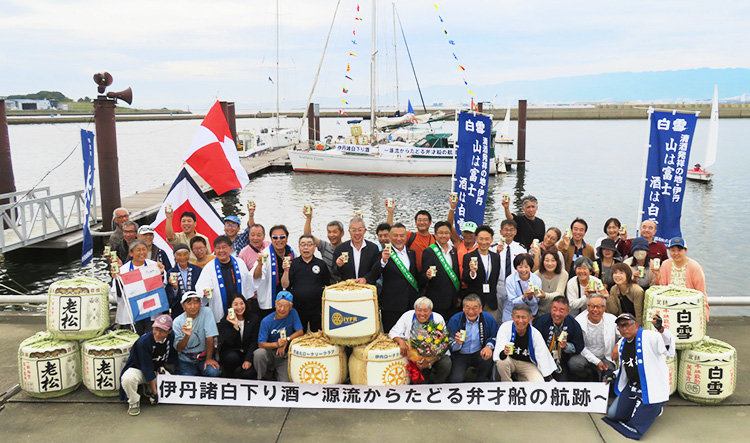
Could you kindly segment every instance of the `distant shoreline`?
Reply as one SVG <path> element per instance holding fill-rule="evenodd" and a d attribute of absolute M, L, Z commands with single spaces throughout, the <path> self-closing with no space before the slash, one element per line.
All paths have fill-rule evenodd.
<path fill-rule="evenodd" d="M 646 118 L 646 112 L 649 106 L 653 106 L 656 110 L 675 110 L 685 112 L 700 111 L 699 118 L 710 118 L 710 104 L 639 104 L 635 105 L 625 104 L 614 104 L 612 105 L 594 105 L 582 107 L 565 107 L 561 106 L 531 107 L 527 108 L 527 120 L 597 120 L 642 119 Z M 8 115 L 8 125 L 54 123 L 84 123 L 93 119 L 93 114 L 72 115 L 67 113 L 53 117 Z M 130 113 L 117 113 L 117 122 L 140 121 L 181 120 L 202 119 L 205 115 L 188 113 L 160 114 L 151 114 L 147 115 Z M 750 118 L 750 103 L 737 103 L 733 104 L 721 104 L 719 112 L 721 118 Z M 273 117 L 274 113 L 266 112 L 249 114 L 237 114 L 235 118 L 266 118 Z M 369 117 L 369 111 L 363 109 L 348 111 L 347 118 L 358 118 Z M 506 110 L 502 108 L 484 112 L 493 114 L 493 119 L 503 119 Z M 339 118 L 343 117 L 336 111 L 320 111 L 321 118 Z M 281 113 L 285 116 L 295 118 L 303 117 L 303 111 L 292 111 Z M 511 119 L 517 120 L 517 108 L 511 108 Z M 454 109 L 441 109 L 447 113 L 454 112 Z M 439 110 L 436 108 L 427 110 L 433 112 Z"/>

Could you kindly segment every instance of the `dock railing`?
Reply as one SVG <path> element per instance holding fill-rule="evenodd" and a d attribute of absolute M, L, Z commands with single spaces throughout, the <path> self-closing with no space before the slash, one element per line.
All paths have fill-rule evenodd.
<path fill-rule="evenodd" d="M 92 197 L 92 206 L 88 222 L 84 220 L 85 214 L 85 195 L 83 190 L 51 195 L 49 188 L 39 188 L 31 191 L 22 191 L 4 194 L 0 194 L 0 201 L 8 201 L 0 206 L 0 215 L 2 219 L 3 229 L 0 235 L 0 252 L 6 252 L 27 246 L 71 232 L 81 229 L 85 222 L 96 223 L 96 199 Z"/>

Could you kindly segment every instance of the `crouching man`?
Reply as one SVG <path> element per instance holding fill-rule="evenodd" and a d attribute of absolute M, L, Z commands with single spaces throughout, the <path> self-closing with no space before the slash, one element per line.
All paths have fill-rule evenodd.
<path fill-rule="evenodd" d="M 174 364 L 177 359 L 177 354 L 173 348 L 175 336 L 172 330 L 172 319 L 168 314 L 158 316 L 153 324 L 152 331 L 140 337 L 132 347 L 121 376 L 120 400 L 128 400 L 128 414 L 133 416 L 140 415 L 140 396 L 137 391 L 140 384 L 149 384 L 152 394 L 149 399 L 152 404 L 156 404 L 157 396 L 156 375 L 164 369 L 165 364 Z"/>
<path fill-rule="evenodd" d="M 601 418 L 625 437 L 639 440 L 662 412 L 664 403 L 668 400 L 670 395 L 669 370 L 665 358 L 675 356 L 675 340 L 671 332 L 663 327 L 662 320 L 658 315 L 653 315 L 652 322 L 658 332 L 645 330 L 638 325 L 634 316 L 628 312 L 618 316 L 616 322 L 619 331 L 623 338 L 619 341 L 618 348 L 620 368 L 615 384 L 614 389 L 618 397 L 610 408 L 608 416 Z"/>
<path fill-rule="evenodd" d="M 524 303 L 513 306 L 512 315 L 512 320 L 504 323 L 499 327 L 493 359 L 496 363 L 497 369 L 503 382 L 512 382 L 515 375 L 517 381 L 542 382 L 557 369 L 554 359 L 547 348 L 543 337 L 537 329 L 529 326 L 533 318 L 530 307 Z"/>
<path fill-rule="evenodd" d="M 258 337 L 258 347 L 253 354 L 254 363 L 259 379 L 263 380 L 270 365 L 276 372 L 276 380 L 286 382 L 290 381 L 288 373 L 288 346 L 292 340 L 305 334 L 298 313 L 293 307 L 293 294 L 287 291 L 280 291 L 276 296 L 275 311 L 261 320 Z"/>

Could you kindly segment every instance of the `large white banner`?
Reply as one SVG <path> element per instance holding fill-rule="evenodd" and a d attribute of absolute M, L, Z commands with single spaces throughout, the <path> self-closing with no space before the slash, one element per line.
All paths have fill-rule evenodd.
<path fill-rule="evenodd" d="M 608 385 L 601 383 L 533 383 L 527 382 L 505 383 L 477 383 L 422 385 L 376 386 L 326 385 L 167 375 L 159 375 L 157 379 L 159 403 L 176 404 L 300 408 L 357 409 L 450 410 L 567 412 L 584 412 L 605 413 L 607 408 Z"/>

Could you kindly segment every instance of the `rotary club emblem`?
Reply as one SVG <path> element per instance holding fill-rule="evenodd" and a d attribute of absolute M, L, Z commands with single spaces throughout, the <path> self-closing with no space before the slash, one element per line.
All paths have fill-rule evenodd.
<path fill-rule="evenodd" d="M 313 384 L 324 384 L 328 382 L 328 371 L 323 365 L 315 361 L 312 361 L 305 363 L 300 367 L 299 374 L 300 383 Z"/>
<path fill-rule="evenodd" d="M 404 363 L 399 361 L 389 364 L 383 374 L 382 381 L 384 385 L 402 385 L 406 384 L 406 367 Z"/>

